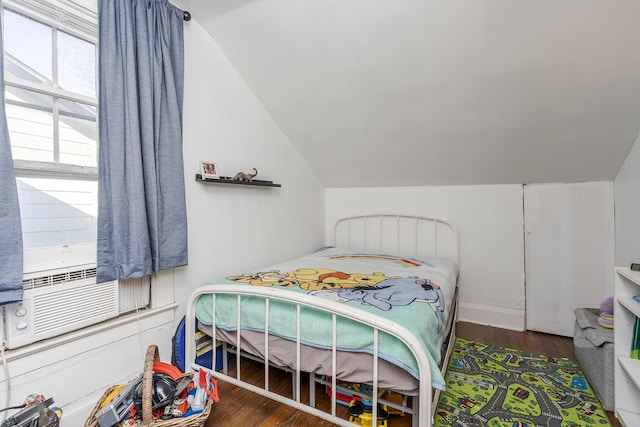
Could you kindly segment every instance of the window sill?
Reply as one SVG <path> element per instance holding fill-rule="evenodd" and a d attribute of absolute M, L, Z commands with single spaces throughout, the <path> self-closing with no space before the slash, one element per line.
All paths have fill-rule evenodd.
<path fill-rule="evenodd" d="M 72 342 L 85 338 L 91 337 L 106 331 L 110 331 L 118 327 L 130 324 L 134 324 L 150 318 L 170 311 L 174 311 L 177 307 L 177 303 L 172 303 L 161 307 L 153 308 L 130 314 L 125 315 L 94 325 L 53 338 L 41 341 L 19 348 L 5 351 L 5 356 L 8 361 L 19 359 L 40 352 L 63 346 Z"/>

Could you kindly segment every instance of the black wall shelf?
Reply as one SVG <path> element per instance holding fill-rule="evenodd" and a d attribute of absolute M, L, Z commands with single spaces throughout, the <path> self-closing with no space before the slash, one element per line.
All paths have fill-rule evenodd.
<path fill-rule="evenodd" d="M 274 183 L 271 181 L 260 180 L 244 181 L 233 180 L 231 177 L 225 177 L 221 176 L 219 179 L 215 179 L 203 178 L 201 174 L 195 174 L 195 180 L 200 182 L 216 184 L 223 184 L 240 185 L 251 186 L 274 187 L 281 187 L 281 184 Z"/>

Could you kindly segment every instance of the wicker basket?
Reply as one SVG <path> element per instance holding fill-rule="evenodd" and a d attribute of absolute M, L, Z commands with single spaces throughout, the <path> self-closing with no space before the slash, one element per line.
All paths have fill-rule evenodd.
<path fill-rule="evenodd" d="M 142 404 L 142 425 L 146 427 L 151 425 L 159 427 L 202 427 L 206 422 L 210 413 L 213 403 L 213 399 L 209 398 L 202 412 L 186 417 L 176 418 L 165 420 L 154 420 L 152 413 L 153 361 L 159 361 L 158 349 L 156 345 L 152 345 L 148 347 L 145 358 L 143 375 Z M 105 398 L 111 394 L 117 386 L 113 386 L 108 388 L 98 402 L 83 427 L 99 427 L 96 416 Z"/>

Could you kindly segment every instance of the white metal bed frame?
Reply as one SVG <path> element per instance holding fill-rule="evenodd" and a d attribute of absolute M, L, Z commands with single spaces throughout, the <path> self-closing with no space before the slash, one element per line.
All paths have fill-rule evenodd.
<path fill-rule="evenodd" d="M 301 401 L 300 336 L 300 313 L 303 306 L 323 310 L 331 314 L 333 320 L 332 343 L 332 373 L 330 383 L 332 390 L 338 390 L 336 374 L 336 327 L 338 315 L 372 327 L 374 335 L 374 344 L 372 360 L 372 419 L 377 420 L 378 388 L 378 337 L 380 332 L 388 333 L 403 342 L 415 357 L 419 371 L 419 388 L 413 396 L 413 408 L 403 408 L 413 415 L 413 425 L 422 427 L 431 425 L 439 391 L 431 392 L 431 373 L 429 359 L 419 340 L 406 328 L 382 317 L 309 295 L 292 292 L 284 292 L 276 287 L 246 287 L 229 284 L 199 286 L 190 297 L 186 308 L 185 367 L 196 370 L 203 367 L 195 363 L 195 304 L 199 297 L 206 294 L 212 294 L 212 318 L 215 319 L 216 294 L 236 294 L 239 308 L 242 296 L 260 296 L 265 298 L 265 331 L 269 329 L 268 303 L 273 300 L 287 301 L 295 305 L 297 322 L 296 353 L 296 367 L 294 371 L 293 398 L 280 395 L 269 390 L 269 334 L 265 332 L 264 387 L 259 387 L 241 380 L 241 358 L 237 356 L 235 377 L 227 375 L 226 365 L 227 357 L 223 354 L 224 372 L 210 371 L 214 377 L 342 426 L 354 426 L 350 422 L 336 415 L 336 393 L 332 393 L 330 413 L 315 408 L 314 393 L 310 390 L 310 404 Z M 405 256 L 439 256 L 443 247 L 459 267 L 459 233 L 456 226 L 444 218 L 395 214 L 376 214 L 349 217 L 337 220 L 333 234 L 333 244 L 340 242 L 339 246 L 359 250 L 391 252 Z M 449 315 L 453 322 L 445 358 L 441 366 L 444 374 L 455 336 L 455 324 L 456 312 L 452 311 Z M 404 236 L 411 227 L 414 242 L 408 241 L 413 247 L 413 254 L 400 253 L 407 246 Z M 425 249 L 421 245 L 420 235 L 426 233 L 434 243 Z M 446 245 L 442 245 L 440 239 L 443 230 L 449 234 Z M 241 328 L 236 331 L 236 343 L 240 343 Z M 212 351 L 212 366 L 216 366 L 216 351 Z M 389 226 L 395 226 L 395 233 L 387 233 Z M 214 326 L 212 340 L 216 341 L 216 330 Z M 309 382 L 320 381 L 312 375 Z M 238 325 L 242 311 L 238 309 Z M 310 384 L 312 391 L 315 384 Z"/>

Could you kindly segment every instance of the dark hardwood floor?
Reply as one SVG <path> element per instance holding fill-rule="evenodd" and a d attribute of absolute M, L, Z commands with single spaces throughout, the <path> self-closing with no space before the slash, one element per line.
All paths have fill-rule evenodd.
<path fill-rule="evenodd" d="M 319 427 L 333 425 L 324 420 L 290 408 L 251 392 L 221 382 L 219 388 L 221 401 L 214 406 L 206 427 L 222 426 L 229 427 L 240 426 L 244 427 L 299 426 Z M 528 331 L 520 332 L 463 322 L 458 322 L 456 332 L 458 337 L 521 350 L 527 352 L 575 359 L 572 339 L 553 335 Z M 242 378 L 262 387 L 263 365 L 243 359 L 241 370 Z M 291 376 L 277 369 L 270 369 L 270 384 L 272 390 L 281 390 L 291 395 Z M 321 386 L 316 386 L 317 406 L 325 409 L 329 407 L 330 402 Z M 407 427 L 411 425 L 409 417 L 391 416 L 389 423 L 390 427 Z M 308 401 L 308 384 L 305 377 L 301 392 L 303 401 Z M 610 412 L 609 417 L 614 427 L 623 427 Z M 338 405 L 338 408 L 346 418 L 346 407 Z"/>

